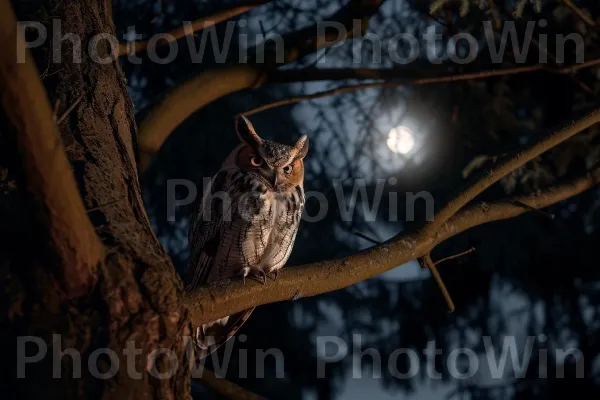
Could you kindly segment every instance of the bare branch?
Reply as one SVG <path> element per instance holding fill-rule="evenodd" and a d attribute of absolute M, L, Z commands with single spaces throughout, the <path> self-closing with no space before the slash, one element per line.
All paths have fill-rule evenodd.
<path fill-rule="evenodd" d="M 272 0 L 255 0 L 253 1 L 247 1 L 235 7 L 217 12 L 217 13 L 201 18 L 195 20 L 191 22 L 190 30 L 183 26 L 172 30 L 166 33 L 164 39 L 158 42 L 157 45 L 164 45 L 177 40 L 185 36 L 194 34 L 196 32 L 215 25 L 219 23 L 230 19 L 271 1 Z M 119 44 L 118 53 L 119 57 L 130 53 L 130 55 L 146 51 L 149 41 L 147 40 L 122 43 Z"/>
<path fill-rule="evenodd" d="M 467 73 L 451 74 L 447 73 L 450 68 L 456 66 L 445 64 L 420 66 L 413 68 L 312 68 L 273 71 L 269 77 L 269 83 L 281 83 L 352 79 L 369 80 L 392 80 L 403 79 L 402 84 L 417 82 L 417 84 L 450 82 L 520 74 L 541 71 L 546 71 L 550 73 L 566 75 L 581 70 L 600 66 L 600 57 L 582 63 L 561 67 L 545 64 L 527 65 L 516 67 L 493 69 Z M 393 85 L 399 82 L 379 82 Z M 439 73 L 445 73 L 441 77 Z"/>
<path fill-rule="evenodd" d="M 374 244 L 381 244 L 381 241 L 373 238 L 358 231 L 353 229 L 351 233 L 352 233 L 357 236 Z"/>
<path fill-rule="evenodd" d="M 600 109 L 596 109 L 587 116 L 577 121 L 573 121 L 570 125 L 543 138 L 537 142 L 518 152 L 507 160 L 495 166 L 487 171 L 483 176 L 448 203 L 441 210 L 436 213 L 436 218 L 432 221 L 427 223 L 424 229 L 428 234 L 434 234 L 438 228 L 455 214 L 466 204 L 490 186 L 512 171 L 520 167 L 529 161 L 578 133 L 592 126 L 600 121 Z"/>
<path fill-rule="evenodd" d="M 309 69 L 285 71 L 278 71 L 269 76 L 269 83 L 273 79 L 277 82 L 286 82 L 313 81 L 339 79 L 403 79 L 394 81 L 384 81 L 344 86 L 307 95 L 296 96 L 280 100 L 250 110 L 242 114 L 248 116 L 274 108 L 297 103 L 370 88 L 394 88 L 407 86 L 455 82 L 488 78 L 492 77 L 513 75 L 544 70 L 559 74 L 568 74 L 575 71 L 600 65 L 600 59 L 595 59 L 588 62 L 561 68 L 553 68 L 544 64 L 482 71 L 470 73 L 436 76 L 440 69 L 432 68 L 430 72 L 426 69 L 404 69 L 400 68 L 386 69 L 319 69 L 313 68 Z M 406 76 L 419 76 L 417 75 L 430 74 L 435 76 L 412 79 L 406 79 Z"/>
<path fill-rule="evenodd" d="M 529 209 L 529 210 L 545 217 L 549 219 L 554 219 L 555 217 L 555 215 L 538 209 L 533 208 L 528 205 L 523 203 L 518 200 L 515 200 L 515 204 L 516 204 Z"/>
<path fill-rule="evenodd" d="M 197 110 L 228 94 L 248 88 L 261 86 L 267 75 L 254 67 L 242 65 L 228 68 L 206 71 L 199 76 L 178 86 L 155 107 L 139 125 L 139 151 L 140 155 L 138 169 L 144 171 L 153 156 L 176 127 Z"/>
<path fill-rule="evenodd" d="M 189 308 L 194 325 L 199 325 L 248 308 L 274 302 L 312 296 L 344 288 L 392 269 L 428 254 L 437 244 L 473 227 L 494 221 L 515 217 L 531 210 L 515 202 L 523 203 L 534 209 L 540 209 L 576 195 L 599 183 L 600 172 L 599 168 L 575 180 L 524 196 L 488 204 L 480 203 L 459 210 L 464 204 L 505 174 L 509 168 L 517 168 L 536 153 L 540 153 L 594 124 L 600 119 L 600 112 L 596 111 L 574 123 L 569 127 L 552 134 L 525 150 L 518 153 L 512 158 L 478 180 L 441 210 L 441 215 L 431 224 L 426 224 L 426 228 L 401 234 L 384 243 L 343 258 L 283 269 L 278 280 L 267 285 L 243 285 L 241 281 L 221 281 L 189 291 L 184 297 L 184 302 Z"/>
<path fill-rule="evenodd" d="M 600 168 L 596 168 L 577 179 L 560 184 L 535 193 L 488 203 L 482 202 L 474 204 L 463 209 L 443 225 L 438 232 L 438 238 L 440 242 L 479 225 L 491 222 L 517 217 L 534 209 L 538 210 L 577 195 L 591 188 L 600 182 Z"/>
<path fill-rule="evenodd" d="M 2 105 L 4 112 L 15 129 L 16 139 L 22 154 L 23 165 L 28 186 L 33 193 L 40 206 L 39 211 L 48 227 L 53 247 L 61 261 L 61 268 L 57 277 L 68 296 L 73 297 L 83 294 L 96 279 L 95 271 L 103 256 L 103 248 L 86 213 L 70 164 L 66 156 L 46 93 L 42 86 L 33 60 L 25 45 L 17 27 L 17 21 L 9 1 L 0 0 L 0 46 L 3 50 L 0 54 L 0 89 Z M 21 50 L 25 55 L 24 62 L 18 60 Z"/>
<path fill-rule="evenodd" d="M 341 8 L 335 13 L 324 19 L 333 26 L 341 24 L 344 28 L 341 37 L 337 28 L 325 29 L 322 33 L 318 24 L 314 24 L 285 36 L 284 37 L 285 51 L 283 64 L 288 64 L 316 51 L 326 48 L 350 38 L 361 35 L 366 31 L 370 19 L 379 9 L 384 0 L 350 0 L 345 6 Z M 274 64 L 276 60 L 270 60 L 266 59 L 266 64 Z M 322 37 L 318 34 L 323 33 Z M 355 24 L 358 20 L 359 24 Z M 324 28 L 331 28 L 327 26 Z"/>
<path fill-rule="evenodd" d="M 430 253 L 426 253 L 420 260 L 422 260 L 422 265 L 428 269 L 429 269 L 436 283 L 440 289 L 445 300 L 451 313 L 455 310 L 455 306 L 447 289 L 436 267 L 436 265 L 431 258 Z"/>
<path fill-rule="evenodd" d="M 597 25 L 595 21 L 586 13 L 578 7 L 570 0 L 563 0 L 563 3 L 569 8 L 582 20 L 587 24 L 590 26 L 594 27 Z"/>
<path fill-rule="evenodd" d="M 195 111 L 228 94 L 250 88 L 256 88 L 268 81 L 269 71 L 282 64 L 274 64 L 275 60 L 266 59 L 264 65 L 255 65 L 247 64 L 206 72 L 177 87 L 158 104 L 139 125 L 139 141 L 140 161 L 139 170 L 144 171 L 150 160 L 174 129 Z M 295 61 L 312 52 L 329 46 L 352 35 L 354 31 L 349 32 L 346 36 L 339 38 L 332 38 L 326 30 L 325 37 L 318 37 L 318 23 L 283 37 L 285 51 L 283 64 Z M 348 4 L 326 20 L 341 23 L 347 27 L 351 27 L 355 19 L 360 19 L 362 23 L 361 27 L 365 30 L 368 17 L 375 13 L 384 0 L 350 0 Z"/>
<path fill-rule="evenodd" d="M 455 255 L 446 257 L 435 262 L 434 263 L 436 266 L 444 262 L 454 259 L 458 258 L 471 253 L 475 251 L 474 247 L 470 248 L 470 249 Z M 532 208 L 530 209 L 532 210 L 539 211 L 539 210 Z"/>

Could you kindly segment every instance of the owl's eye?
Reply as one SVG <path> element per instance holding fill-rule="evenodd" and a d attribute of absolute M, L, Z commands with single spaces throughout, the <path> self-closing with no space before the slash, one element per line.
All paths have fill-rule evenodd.
<path fill-rule="evenodd" d="M 287 174 L 291 173 L 293 169 L 292 165 L 288 165 L 284 167 L 283 170 L 284 173 Z"/>
<path fill-rule="evenodd" d="M 250 157 L 250 162 L 252 166 L 258 167 L 262 165 L 263 164 L 263 160 L 255 155 L 254 155 Z"/>

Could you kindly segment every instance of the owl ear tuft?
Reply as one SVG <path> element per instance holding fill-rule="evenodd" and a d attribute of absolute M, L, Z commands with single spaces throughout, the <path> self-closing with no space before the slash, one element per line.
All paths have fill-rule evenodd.
<path fill-rule="evenodd" d="M 303 159 L 306 155 L 308 151 L 309 147 L 309 140 L 307 135 L 304 135 L 299 138 L 294 147 L 297 151 L 297 153 L 295 157 L 297 159 Z"/>
<path fill-rule="evenodd" d="M 262 144 L 262 140 L 256 132 L 251 122 L 243 115 L 241 114 L 236 117 L 235 126 L 236 131 L 238 136 L 240 140 L 249 145 L 253 147 L 256 147 Z"/>

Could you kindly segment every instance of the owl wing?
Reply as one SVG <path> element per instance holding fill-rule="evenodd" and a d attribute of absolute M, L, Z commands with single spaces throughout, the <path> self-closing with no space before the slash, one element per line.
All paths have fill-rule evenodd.
<path fill-rule="evenodd" d="M 230 278 L 240 273 L 244 267 L 258 268 L 265 253 L 269 239 L 274 226 L 273 204 L 260 195 L 261 191 L 255 182 L 238 170 L 222 170 L 213 178 L 202 199 L 197 205 L 190 222 L 189 241 L 190 253 L 186 281 L 186 290 L 216 279 Z M 218 200 L 224 193 L 226 201 Z"/>
<path fill-rule="evenodd" d="M 302 188 L 299 186 L 293 191 L 288 192 L 279 199 L 277 216 L 274 220 L 270 240 L 272 244 L 264 258 L 269 260 L 269 268 L 270 272 L 276 271 L 283 267 L 290 256 L 297 234 L 305 202 L 304 193 Z"/>
<path fill-rule="evenodd" d="M 221 237 L 220 246 L 215 262 L 216 269 L 214 279 L 230 278 L 241 274 L 244 268 L 249 268 L 255 270 L 261 268 L 269 242 L 270 235 L 274 227 L 274 212 L 273 203 L 269 201 L 256 190 L 255 183 L 250 182 L 244 185 L 248 186 L 241 190 L 244 194 L 243 198 L 238 201 L 233 198 L 232 205 L 233 209 L 230 221 L 224 224 Z"/>
<path fill-rule="evenodd" d="M 231 190 L 237 179 L 231 170 L 220 170 L 211 180 L 202 198 L 196 202 L 195 209 L 191 216 L 188 239 L 189 241 L 190 255 L 188 263 L 186 279 L 186 290 L 206 283 L 211 268 L 218 251 L 221 239 L 222 229 L 225 222 L 224 215 L 228 215 L 224 207 L 225 202 L 212 200 L 217 193 L 225 193 L 229 196 L 235 192 Z"/>
<path fill-rule="evenodd" d="M 257 265 L 264 253 L 267 239 L 272 226 L 271 209 L 264 206 L 259 197 L 245 197 L 246 203 L 240 203 L 243 194 L 255 188 L 249 187 L 244 175 L 238 171 L 222 170 L 213 178 L 202 199 L 196 206 L 191 218 L 189 236 L 190 257 L 186 282 L 186 290 L 205 283 L 212 277 L 222 275 L 229 277 L 233 275 L 245 265 Z M 195 341 L 201 360 L 214 351 L 233 336 L 250 316 L 254 307 L 241 312 L 203 325 L 195 328 Z M 211 200 L 219 192 L 226 194 L 229 200 L 224 202 Z"/>

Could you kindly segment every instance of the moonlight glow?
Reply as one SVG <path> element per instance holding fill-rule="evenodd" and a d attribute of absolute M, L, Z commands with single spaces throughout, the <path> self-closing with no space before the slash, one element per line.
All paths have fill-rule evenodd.
<path fill-rule="evenodd" d="M 388 132 L 387 144 L 390 150 L 395 153 L 408 154 L 406 153 L 410 152 L 414 145 L 414 139 L 412 131 L 408 128 L 404 126 L 400 126 L 390 130 L 389 134 Z"/>

